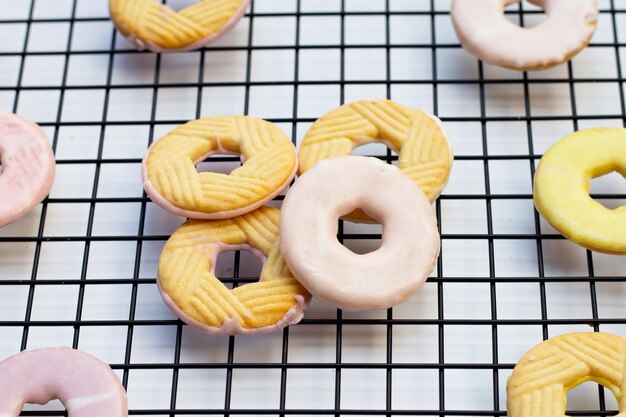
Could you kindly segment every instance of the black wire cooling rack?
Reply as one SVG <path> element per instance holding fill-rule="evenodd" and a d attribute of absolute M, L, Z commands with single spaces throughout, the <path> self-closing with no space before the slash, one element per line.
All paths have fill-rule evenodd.
<path fill-rule="evenodd" d="M 520 73 L 489 67 L 464 54 L 451 30 L 447 0 L 256 0 L 232 34 L 200 51 L 174 55 L 135 51 L 112 28 L 104 6 L 90 0 L 1 0 L 0 5 L 0 102 L 5 108 L 34 119 L 49 133 L 57 158 L 60 186 L 27 218 L 0 231 L 0 348 L 4 356 L 29 348 L 59 343 L 88 351 L 110 363 L 128 389 L 131 415 L 171 416 L 178 415 L 339 415 L 501 416 L 506 414 L 504 385 L 520 354 L 541 340 L 567 331 L 604 330 L 626 335 L 626 265 L 622 258 L 595 254 L 572 245 L 542 221 L 532 206 L 531 178 L 542 152 L 561 136 L 579 128 L 605 124 L 622 126 L 626 118 L 622 68 L 626 3 L 615 0 L 601 1 L 600 31 L 582 55 L 550 72 Z M 226 112 L 261 116 L 282 126 L 296 143 L 316 117 L 344 102 L 368 96 L 387 96 L 411 106 L 412 99 L 441 117 L 456 148 L 452 183 L 435 205 L 443 244 L 436 270 L 422 291 L 406 304 L 384 312 L 348 313 L 315 304 L 301 323 L 271 336 L 215 338 L 203 335 L 176 320 L 160 303 L 154 286 L 158 252 L 179 221 L 155 208 L 143 192 L 127 193 L 127 182 L 139 183 L 139 166 L 144 149 L 169 128 L 202 115 Z M 569 399 L 569 415 L 613 415 L 617 407 L 605 390 L 591 386 Z M 354 248 L 375 247 L 380 230 L 340 223 L 339 240 Z M 223 281 L 233 285 L 254 281 L 255 267 L 237 251 L 222 272 Z M 506 10 L 509 17 L 523 24 L 541 18 L 541 12 L 525 3 Z M 626 193 L 615 193 L 614 184 L 592 189 L 594 197 L 609 205 L 620 205 Z M 30 407 L 22 415 L 63 415 L 62 406 Z M 168 99 L 171 107 L 192 109 L 182 118 L 160 114 Z M 397 155 L 370 147 L 367 152 L 393 163 Z M 236 157 L 210 158 L 207 169 L 217 163 L 237 164 Z M 267 54 L 276 53 L 262 77 L 257 73 Z M 403 72 L 414 58 L 426 63 L 413 72 Z M 136 100 L 143 100 L 145 115 L 135 117 Z M 118 67 L 135 76 L 119 82 Z M 317 111 L 305 111 L 309 99 L 312 91 Z M 91 116 L 70 118 L 82 110 L 93 111 Z M 354 61 L 354 53 L 367 54 L 367 61 Z M 171 93 L 184 90 L 188 96 L 171 99 Z M 254 97 L 260 89 L 270 93 L 260 100 Z M 320 93 L 331 88 L 332 100 Z M 130 105 L 120 93 L 130 93 Z M 257 38 L 271 29 L 274 35 Z M 119 151 L 131 147 L 136 153 Z"/>

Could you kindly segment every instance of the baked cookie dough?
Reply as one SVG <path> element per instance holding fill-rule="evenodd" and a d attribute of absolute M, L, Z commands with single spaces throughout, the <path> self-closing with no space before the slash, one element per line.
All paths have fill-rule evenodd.
<path fill-rule="evenodd" d="M 149 197 L 158 205 L 176 215 L 199 219 L 220 219 L 233 217 L 250 212 L 264 205 L 278 195 L 289 183 L 296 173 L 298 162 L 295 148 L 284 132 L 270 122 L 247 116 L 222 116 L 218 117 L 207 117 L 189 122 L 176 128 L 152 145 L 145 156 L 142 165 L 142 175 L 144 187 Z M 240 155 L 243 162 L 242 166 L 232 171 L 229 175 L 212 172 L 198 172 L 195 165 L 215 153 Z"/>
<path fill-rule="evenodd" d="M 548 339 L 529 350 L 516 365 L 507 383 L 507 411 L 509 417 L 566 417 L 566 392 L 587 381 L 594 381 L 606 387 L 614 393 L 619 403 L 620 417 L 626 416 L 626 396 L 622 395 L 625 379 L 626 340 L 621 337 L 607 333 L 582 332 L 562 335 Z"/>
<path fill-rule="evenodd" d="M 310 300 L 310 295 L 292 275 L 280 253 L 279 246 L 279 226 L 280 210 L 269 207 L 261 207 L 253 212 L 230 219 L 209 221 L 189 220 L 176 231 L 166 243 L 159 261 L 158 274 L 158 286 L 164 301 L 181 320 L 206 332 L 216 334 L 248 334 L 269 332 L 300 321 Z M 259 282 L 242 285 L 232 290 L 228 289 L 214 274 L 217 257 L 223 251 L 243 250 L 250 251 L 265 262 Z"/>
<path fill-rule="evenodd" d="M 316 121 L 306 133 L 301 144 L 299 154 L 299 174 L 305 172 L 321 160 L 334 157 L 349 155 L 355 148 L 368 143 L 383 143 L 399 155 L 399 169 L 420 187 L 427 197 L 432 202 L 439 196 L 448 181 L 453 159 L 452 149 L 438 118 L 422 111 L 409 108 L 389 100 L 363 100 L 342 106 L 329 112 Z M 359 209 L 351 213 L 344 213 L 343 219 L 358 222 L 372 222 L 373 220 Z"/>
<path fill-rule="evenodd" d="M 147 49 L 156 52 L 196 50 L 213 41 L 231 29 L 241 18 L 250 4 L 250 0 L 201 0 L 196 4 L 177 12 L 167 5 L 158 0 L 110 0 L 109 7 L 112 20 L 117 29 L 133 44 L 140 50 Z"/>

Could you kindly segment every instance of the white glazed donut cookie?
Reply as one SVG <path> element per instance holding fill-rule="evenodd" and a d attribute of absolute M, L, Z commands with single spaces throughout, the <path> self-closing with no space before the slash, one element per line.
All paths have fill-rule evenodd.
<path fill-rule="evenodd" d="M 280 227 L 281 252 L 293 274 L 314 296 L 348 311 L 390 307 L 406 300 L 421 287 L 433 269 L 439 252 L 440 241 L 436 226 L 436 219 L 426 196 L 415 183 L 398 169 L 375 158 L 348 156 L 322 160 L 302 175 L 291 188 L 282 205 Z M 356 209 L 360 208 L 383 225 L 382 245 L 379 249 L 363 255 L 356 254 L 340 244 L 336 237 L 339 217 Z"/>
<path fill-rule="evenodd" d="M 588 44 L 595 30 L 599 11 L 596 0 L 529 0 L 545 10 L 548 17 L 545 21 L 532 28 L 523 28 L 507 20 L 504 15 L 504 8 L 521 0 L 453 0 L 451 12 L 452 22 L 463 48 L 487 63 L 520 70 L 536 70 L 549 68 L 569 60 Z"/>
<path fill-rule="evenodd" d="M 0 228 L 20 218 L 43 200 L 50 191 L 55 173 L 55 161 L 53 153 L 45 133 L 35 124 L 15 114 L 0 112 L 0 158 L 2 169 L 0 173 Z"/>
<path fill-rule="evenodd" d="M 0 362 L 0 417 L 18 417 L 25 403 L 45 404 L 54 399 L 59 399 L 67 409 L 68 417 L 128 417 L 126 393 L 119 380 L 108 365 L 89 355 L 69 348 L 48 348 L 30 351 L 25 351 Z"/>

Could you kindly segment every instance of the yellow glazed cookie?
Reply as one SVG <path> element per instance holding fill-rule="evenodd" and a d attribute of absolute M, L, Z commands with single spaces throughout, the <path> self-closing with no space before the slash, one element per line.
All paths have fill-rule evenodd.
<path fill-rule="evenodd" d="M 573 333 L 555 337 L 541 343 L 530 350 L 520 359 L 507 383 L 507 409 L 509 417 L 564 417 L 566 409 L 566 392 L 587 381 L 594 381 L 610 389 L 618 400 L 620 413 L 619 417 L 626 417 L 626 398 L 622 394 L 625 382 L 624 378 L 626 354 L 626 340 L 621 337 L 606 333 L 582 332 L 584 333 Z"/>
<path fill-rule="evenodd" d="M 208 117 L 192 121 L 180 126 L 152 145 L 143 160 L 142 169 L 143 183 L 147 193 L 156 204 L 177 215 L 201 219 L 220 219 L 234 217 L 254 210 L 270 201 L 288 185 L 297 170 L 297 155 L 294 146 L 282 130 L 265 120 L 244 116 L 224 116 L 220 117 Z M 195 165 L 214 153 L 225 154 L 240 154 L 244 164 L 227 175 L 213 172 L 198 172 Z"/>
<path fill-rule="evenodd" d="M 167 242 L 160 257 L 158 271 L 158 286 L 164 301 L 182 321 L 211 333 L 220 334 L 245 334 L 266 332 L 299 322 L 311 296 L 293 277 L 280 253 L 279 228 L 280 210 L 264 206 L 255 211 L 232 219 L 209 221 L 189 220 L 178 229 Z M 265 262 L 258 282 L 246 284 L 229 291 L 214 275 L 216 259 L 221 251 L 250 250 Z"/>
<path fill-rule="evenodd" d="M 340 156 L 349 155 L 356 147 L 373 142 L 383 143 L 399 155 L 399 168 L 415 182 L 432 202 L 438 197 L 447 183 L 453 160 L 452 150 L 438 118 L 419 110 L 411 109 L 389 100 L 367 101 L 363 100 L 342 106 L 329 112 L 316 121 L 304 136 L 299 153 L 300 175 L 320 160 Z M 356 210 L 342 218 L 359 222 L 372 222 L 372 219 L 360 210 Z"/>
<path fill-rule="evenodd" d="M 534 200 L 536 208 L 546 220 L 561 233 L 570 240 L 589 249 L 605 253 L 622 254 L 626 253 L 626 206 L 612 210 L 605 207 L 591 198 L 589 194 L 591 179 L 616 171 L 626 176 L 626 130 L 619 128 L 595 128 L 581 131 L 569 135 L 549 148 L 542 158 L 536 172 L 534 182 Z"/>
<path fill-rule="evenodd" d="M 112 20 L 119 31 L 140 50 L 147 49 L 157 52 L 190 50 L 199 48 L 211 42 L 232 28 L 243 15 L 251 0 L 203 0 L 178 12 L 174 10 L 159 0 L 110 0 L 110 12 Z"/>

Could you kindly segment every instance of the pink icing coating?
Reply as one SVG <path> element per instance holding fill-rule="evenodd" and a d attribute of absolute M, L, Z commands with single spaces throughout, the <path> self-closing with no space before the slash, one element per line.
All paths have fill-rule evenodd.
<path fill-rule="evenodd" d="M 295 296 L 296 302 L 275 325 L 256 328 L 246 328 L 242 327 L 235 317 L 225 319 L 221 327 L 217 327 L 209 326 L 194 319 L 181 310 L 167 293 L 162 289 L 157 276 L 157 286 L 161 296 L 166 304 L 174 314 L 187 324 L 195 327 L 206 333 L 214 335 L 255 335 L 269 333 L 283 328 L 289 325 L 298 323 L 302 320 L 304 313 L 310 302 L 310 299 L 306 299 L 300 295 Z M 215 274 L 215 269 L 217 258 L 221 252 L 243 250 L 249 251 L 265 264 L 266 256 L 260 251 L 254 247 L 248 244 L 234 245 L 229 245 L 217 242 L 212 245 L 213 249 L 210 256 L 211 273 Z"/>
<path fill-rule="evenodd" d="M 147 166 L 147 159 L 151 149 L 158 142 L 154 142 L 149 148 L 143 159 L 141 172 L 144 189 L 152 201 L 159 206 L 169 212 L 175 215 L 188 218 L 208 220 L 226 219 L 231 218 L 248 213 L 266 204 L 271 201 L 283 191 L 289 184 L 297 172 L 298 164 L 294 164 L 292 171 L 283 184 L 267 196 L 250 205 L 233 210 L 224 211 L 209 213 L 182 209 L 167 201 L 152 184 L 148 177 Z M 217 142 L 218 149 L 210 152 L 198 159 L 194 164 L 198 164 L 213 154 L 233 155 L 234 153 L 225 150 L 221 145 L 218 137 Z M 234 154 L 240 156 L 242 163 L 246 163 L 243 155 L 239 154 Z M 297 161 L 297 150 L 292 146 L 295 157 Z"/>
<path fill-rule="evenodd" d="M 20 218 L 43 200 L 49 192 L 53 182 L 55 171 L 55 161 L 53 153 L 45 133 L 35 124 L 23 118 L 11 113 L 0 112 L 0 158 L 3 170 L 0 174 L 0 228 Z"/>
<path fill-rule="evenodd" d="M 126 394 L 119 380 L 108 365 L 89 355 L 73 349 L 60 347 L 62 348 L 49 348 L 22 352 L 0 362 L 0 417 L 18 417 L 25 403 L 45 404 L 54 399 L 58 399 L 65 405 L 69 417 L 124 417 L 128 415 Z"/>
<path fill-rule="evenodd" d="M 477 57 L 488 63 L 516 69 L 544 69 L 558 64 L 570 58 L 586 45 L 594 33 L 599 11 L 596 0 L 530 0 L 535 4 L 544 9 L 549 18 L 533 28 L 523 28 L 504 18 L 503 8 L 521 0 L 453 0 L 451 14 L 453 25 L 464 48 Z"/>
<path fill-rule="evenodd" d="M 151 51 L 159 53 L 166 52 L 179 52 L 195 50 L 215 41 L 233 28 L 239 20 L 243 17 L 251 2 L 251 0 L 244 0 L 236 12 L 219 30 L 212 34 L 182 48 L 174 48 L 170 49 L 161 47 L 149 41 L 145 41 L 139 38 L 134 34 L 126 36 L 127 40 L 135 46 L 139 50 L 149 49 Z M 112 21 L 120 33 L 122 33 L 116 25 L 114 20 Z"/>
<path fill-rule="evenodd" d="M 396 167 L 375 158 L 348 156 L 322 160 L 304 173 L 291 188 L 282 204 L 280 226 L 281 252 L 294 275 L 307 290 L 322 300 L 347 310 L 358 310 L 389 307 L 401 303 L 422 286 L 433 269 L 439 253 L 440 241 L 436 226 L 436 220 L 429 202 L 422 191 Z M 381 247 L 377 250 L 364 255 L 354 254 L 336 239 L 337 218 L 359 207 L 381 222 L 384 228 Z"/>

